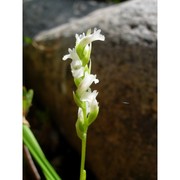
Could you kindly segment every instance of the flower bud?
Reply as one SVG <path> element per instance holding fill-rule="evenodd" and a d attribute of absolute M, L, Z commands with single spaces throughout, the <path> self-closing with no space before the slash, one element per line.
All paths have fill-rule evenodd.
<path fill-rule="evenodd" d="M 86 122 L 86 118 L 84 116 L 82 108 L 79 108 L 78 111 L 78 118 L 76 122 L 76 130 L 78 136 L 80 136 L 78 137 L 82 139 L 83 137 L 87 132 L 87 130 L 88 126 Z"/>
<path fill-rule="evenodd" d="M 89 114 L 88 115 L 87 122 L 88 120 L 88 126 L 97 118 L 99 111 L 99 107 L 97 103 L 96 105 L 92 105 L 94 106 L 92 107 Z"/>

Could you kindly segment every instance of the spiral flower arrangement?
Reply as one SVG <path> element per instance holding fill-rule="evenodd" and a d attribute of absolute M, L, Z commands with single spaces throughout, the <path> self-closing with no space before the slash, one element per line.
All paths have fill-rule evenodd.
<path fill-rule="evenodd" d="M 72 59 L 72 61 L 70 65 L 73 78 L 77 89 L 73 93 L 74 100 L 78 107 L 78 115 L 76 123 L 76 131 L 78 136 L 82 141 L 81 165 L 80 176 L 80 180 L 85 180 L 86 178 L 86 171 L 84 170 L 85 158 L 86 143 L 87 131 L 90 124 L 96 119 L 99 112 L 99 107 L 98 102 L 96 98 L 98 94 L 97 89 L 92 91 L 90 86 L 94 83 L 98 83 L 99 81 L 96 77 L 96 75 L 91 74 L 91 67 L 92 65 L 90 56 L 92 47 L 92 42 L 98 40 L 103 41 L 105 40 L 105 36 L 101 34 L 101 30 L 99 29 L 94 28 L 94 30 L 92 34 L 90 28 L 85 35 L 85 33 L 83 33 L 79 35 L 77 34 L 75 35 L 76 41 L 75 47 L 72 49 L 68 49 L 69 54 L 65 55 L 62 60 Z"/>

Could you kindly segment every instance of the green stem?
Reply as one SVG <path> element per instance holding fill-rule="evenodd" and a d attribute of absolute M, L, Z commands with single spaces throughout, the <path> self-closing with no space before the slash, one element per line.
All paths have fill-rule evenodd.
<path fill-rule="evenodd" d="M 81 157 L 81 161 L 80 176 L 80 180 L 86 180 L 86 172 L 84 168 L 85 167 L 85 163 L 86 149 L 86 139 L 87 135 L 85 132 L 82 139 L 82 144 Z"/>

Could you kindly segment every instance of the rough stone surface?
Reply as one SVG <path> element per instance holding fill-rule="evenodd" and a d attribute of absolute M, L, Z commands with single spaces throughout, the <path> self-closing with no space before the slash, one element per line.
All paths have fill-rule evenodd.
<path fill-rule="evenodd" d="M 59 37 L 69 36 L 73 33 L 80 33 L 92 27 L 97 27 L 101 28 L 108 38 L 113 38 L 114 43 L 119 43 L 123 41 L 133 44 L 134 43 L 139 43 L 147 45 L 155 44 L 157 39 L 157 24 L 156 20 L 157 14 L 156 4 L 156 0 L 143 0 L 143 2 L 140 0 L 134 0 L 130 1 L 117 5 L 113 5 L 109 7 L 98 10 L 81 19 L 77 20 L 71 22 L 57 27 L 47 31 L 42 32 L 36 36 L 36 40 L 39 41 L 42 39 L 45 40 L 48 36 L 48 39 L 56 39 Z"/>
<path fill-rule="evenodd" d="M 84 0 L 24 0 L 23 5 L 23 20 L 24 20 L 23 24 L 24 36 L 32 37 L 38 33 L 43 30 L 47 30 L 54 27 L 74 20 L 78 18 L 82 17 L 95 10 L 109 5 L 110 4 L 102 3 L 96 3 L 98 2 L 92 0 L 88 1 Z"/>
<path fill-rule="evenodd" d="M 152 0 L 133 0 L 128 2 L 98 10 L 80 19 L 68 23 L 51 30 L 42 32 L 36 36 L 36 42 L 31 46 L 24 47 L 24 80 L 28 87 L 33 88 L 39 100 L 49 108 L 54 116 L 55 122 L 59 129 L 66 137 L 73 146 L 80 151 L 80 140 L 77 138 L 74 125 L 77 117 L 77 107 L 73 101 L 72 92 L 74 85 L 71 74 L 69 64 L 60 60 L 67 51 L 67 47 L 73 47 L 75 41 L 74 36 L 74 32 L 81 32 L 90 27 L 100 27 L 106 36 L 106 42 L 96 42 L 93 44 L 92 65 L 93 67 L 92 72 L 97 75 L 100 83 L 91 88 L 99 90 L 98 100 L 100 105 L 100 112 L 98 118 L 90 127 L 88 133 L 87 156 L 87 165 L 92 169 L 98 180 L 115 180 L 119 179 L 124 180 L 156 180 L 156 142 L 157 110 L 156 103 L 157 77 L 156 32 L 156 1 Z"/>

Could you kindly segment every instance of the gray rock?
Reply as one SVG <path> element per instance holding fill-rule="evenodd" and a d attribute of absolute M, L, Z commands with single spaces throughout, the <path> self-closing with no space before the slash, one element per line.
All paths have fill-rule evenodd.
<path fill-rule="evenodd" d="M 99 180 L 114 180 L 118 179 L 127 180 L 137 179 L 156 180 L 156 147 L 157 109 L 156 105 L 157 97 L 157 49 L 156 44 L 157 40 L 156 35 L 157 28 L 156 21 L 156 0 L 133 0 L 121 4 L 112 6 L 98 10 L 82 18 L 73 21 L 50 30 L 42 32 L 36 36 L 33 46 L 26 46 L 24 50 L 24 78 L 26 86 L 33 88 L 39 100 L 43 104 L 50 110 L 54 117 L 56 125 L 74 147 L 80 152 L 80 141 L 77 137 L 75 129 L 75 124 L 77 116 L 77 108 L 73 100 L 72 92 L 75 88 L 71 74 L 69 64 L 60 60 L 67 51 L 67 47 L 73 47 L 75 42 L 74 33 L 79 33 L 86 30 L 90 27 L 100 27 L 106 36 L 106 42 L 96 42 L 93 44 L 92 63 L 92 72 L 97 75 L 100 83 L 93 87 L 99 91 L 98 99 L 100 106 L 100 112 L 98 118 L 90 127 L 88 132 L 87 157 L 87 164 L 92 170 Z"/>
<path fill-rule="evenodd" d="M 97 9 L 99 9 L 103 7 L 108 6 L 108 4 L 102 3 L 97 3 L 96 1 L 90 0 L 92 1 L 78 0 L 24 0 L 23 5 L 23 24 L 24 36 L 32 37 L 36 35 L 38 33 L 43 30 L 47 30 L 53 28 L 62 24 L 67 23 L 74 20 L 84 16 L 93 11 Z"/>
<path fill-rule="evenodd" d="M 72 34 L 79 33 L 85 31 L 89 28 L 93 27 L 97 27 L 101 28 L 106 35 L 106 37 L 113 38 L 113 42 L 118 43 L 125 41 L 132 44 L 135 43 L 147 45 L 156 44 L 157 36 L 157 25 L 156 16 L 157 18 L 156 0 L 132 0 L 134 1 L 129 1 L 121 4 L 115 5 L 93 12 L 85 17 L 57 27 L 47 31 L 42 32 L 35 37 L 36 41 L 40 41 L 41 39 L 45 40 L 47 36 L 49 40 L 50 39 L 57 39 L 58 37 L 71 36 Z"/>

